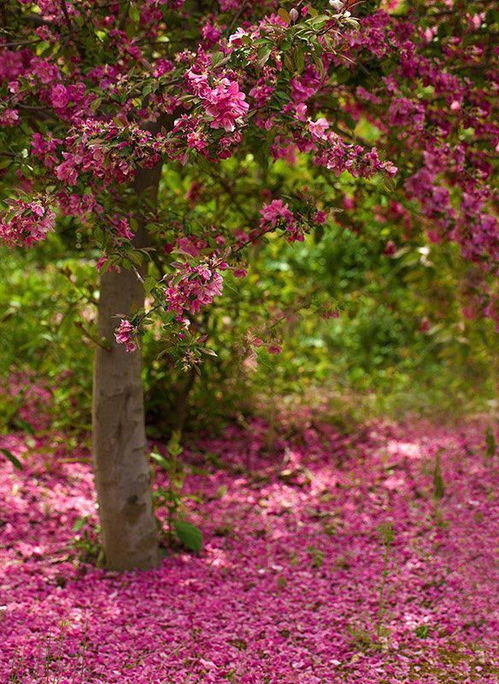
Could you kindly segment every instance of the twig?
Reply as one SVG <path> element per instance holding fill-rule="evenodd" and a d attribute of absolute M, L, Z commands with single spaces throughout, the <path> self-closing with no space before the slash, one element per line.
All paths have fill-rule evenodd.
<path fill-rule="evenodd" d="M 86 337 L 95 344 L 103 349 L 107 351 L 112 351 L 112 344 L 103 338 L 99 339 L 89 331 L 85 327 L 81 321 L 74 321 L 74 326 L 81 330 L 85 337 Z"/>

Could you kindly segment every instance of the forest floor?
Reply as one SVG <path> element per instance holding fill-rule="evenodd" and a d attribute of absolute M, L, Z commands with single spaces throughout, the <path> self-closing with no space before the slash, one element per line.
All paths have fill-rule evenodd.
<path fill-rule="evenodd" d="M 24 464 L 21 471 L 0 453 L 0 682 L 113 683 L 312 683 L 416 684 L 499 681 L 499 671 L 492 658 L 497 619 L 498 574 L 493 558 L 498 528 L 494 441 L 481 422 L 443 430 L 420 423 L 411 426 L 372 424 L 347 437 L 326 425 L 311 425 L 293 436 L 289 429 L 271 440 L 265 424 L 256 420 L 245 429 L 230 427 L 218 438 L 205 438 L 183 452 L 188 474 L 185 485 L 191 519 L 204 533 L 204 548 L 199 555 L 178 551 L 167 555 L 157 570 L 119 574 L 99 569 L 80 557 L 94 552 L 95 505 L 88 452 L 71 448 L 62 435 L 16 433 L 0 437 L 0 447 Z"/>

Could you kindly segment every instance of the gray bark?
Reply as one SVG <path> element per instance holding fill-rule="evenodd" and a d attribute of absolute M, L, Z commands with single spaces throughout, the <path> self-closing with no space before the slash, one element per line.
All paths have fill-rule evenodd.
<path fill-rule="evenodd" d="M 114 330 L 120 321 L 118 315 L 127 316 L 144 306 L 144 289 L 136 273 L 122 268 L 120 272 L 108 271 L 101 274 L 98 314 L 98 334 L 110 344 L 110 350 L 98 346 L 95 357 L 92 412 L 94 469 L 105 563 L 108 568 L 118 570 L 137 568 L 146 569 L 156 566 L 159 562 L 158 531 L 152 508 L 152 498 L 149 466 L 146 456 L 145 420 L 140 350 L 130 353 L 114 341 Z M 157 194 L 160 168 L 139 171 L 135 184 L 139 206 L 146 193 L 154 199 Z M 147 239 L 142 225 L 138 230 L 134 241 L 137 247 L 145 246 Z M 140 270 L 145 273 L 146 265 Z"/>

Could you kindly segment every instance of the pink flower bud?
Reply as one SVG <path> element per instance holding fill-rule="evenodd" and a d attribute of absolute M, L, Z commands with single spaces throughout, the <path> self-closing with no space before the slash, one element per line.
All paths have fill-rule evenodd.
<path fill-rule="evenodd" d="M 268 353 L 276 355 L 281 353 L 282 349 L 281 345 L 275 344 L 268 344 L 267 349 Z"/>

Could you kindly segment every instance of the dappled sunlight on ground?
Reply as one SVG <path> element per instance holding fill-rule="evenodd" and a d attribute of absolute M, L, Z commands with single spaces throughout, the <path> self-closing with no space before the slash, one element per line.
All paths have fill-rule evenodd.
<path fill-rule="evenodd" d="M 73 523 L 87 515 L 96 518 L 89 463 L 63 462 L 58 439 L 56 453 L 51 455 L 51 436 L 3 435 L 0 443 L 25 464 L 22 472 L 2 458 L 0 485 L 0 628 L 3 650 L 0 679 L 6 682 L 138 682 L 353 683 L 497 682 L 498 670 L 492 668 L 497 584 L 492 547 L 498 530 L 492 455 L 485 453 L 484 426 L 476 423 L 460 430 L 374 425 L 347 437 L 326 426 L 311 427 L 291 439 L 269 439 L 265 424 L 257 420 L 245 431 L 231 427 L 219 438 L 203 439 L 183 454 L 190 471 L 186 484 L 191 518 L 204 532 L 205 546 L 199 557 L 182 552 L 167 556 L 157 570 L 119 575 L 79 562 L 73 544 Z M 441 481 L 435 481 L 437 461 L 441 461 Z"/>

